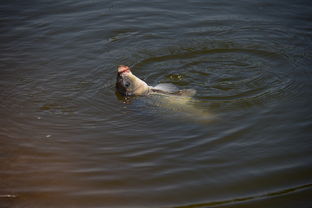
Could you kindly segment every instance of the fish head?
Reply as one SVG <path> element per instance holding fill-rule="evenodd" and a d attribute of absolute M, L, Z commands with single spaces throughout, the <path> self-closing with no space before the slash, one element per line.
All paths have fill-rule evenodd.
<path fill-rule="evenodd" d="M 118 68 L 116 84 L 116 88 L 118 92 L 122 95 L 127 96 L 140 95 L 144 95 L 148 94 L 149 90 L 149 86 L 143 81 L 134 75 L 132 73 L 129 67 L 124 65 L 119 65 Z"/>

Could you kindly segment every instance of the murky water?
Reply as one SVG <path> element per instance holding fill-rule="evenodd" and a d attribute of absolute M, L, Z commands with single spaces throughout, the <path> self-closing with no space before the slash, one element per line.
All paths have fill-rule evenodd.
<path fill-rule="evenodd" d="M 312 100 L 311 96 L 312 82 L 312 4 L 309 0 L 293 1 L 224 1 L 138 1 L 77 1 L 0 1 L 0 130 L 0 207 L 201 207 L 311 207 L 312 183 Z M 121 64 L 132 66 L 133 73 L 150 84 L 171 83 L 182 89 L 191 88 L 198 91 L 188 108 L 178 107 L 162 98 L 139 97 L 126 102 L 117 95 L 114 88 L 117 68 Z M 206 113 L 214 117 L 200 117 Z"/>

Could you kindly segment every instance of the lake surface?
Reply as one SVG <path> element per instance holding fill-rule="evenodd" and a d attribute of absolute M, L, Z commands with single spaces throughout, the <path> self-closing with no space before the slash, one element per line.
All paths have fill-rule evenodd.
<path fill-rule="evenodd" d="M 312 207 L 312 49 L 312 4 L 310 0 L 219 1 L 162 1 L 119 0 L 113 1 L 31 1 L 0 1 L 0 207 L 151 207 L 155 208 L 252 207 Z M 115 93 L 116 67 L 121 64 L 131 66 L 133 73 L 151 85 L 162 83 L 171 83 L 182 89 L 194 89 L 198 92 L 186 108 L 162 98 L 140 97 L 125 100 Z"/>

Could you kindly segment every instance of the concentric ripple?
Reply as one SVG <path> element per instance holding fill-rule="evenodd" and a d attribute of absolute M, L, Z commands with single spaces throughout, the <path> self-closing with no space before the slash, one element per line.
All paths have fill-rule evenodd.
<path fill-rule="evenodd" d="M 236 1 L 198 1 L 182 0 L 178 1 L 104 0 L 30 1 L 2 1 L 0 5 L 0 51 L 0 207 L 119 207 L 261 207 L 311 207 L 311 131 L 312 127 L 311 98 L 311 27 L 311 1 L 306 0 Z M 135 75 L 154 86 L 160 83 L 170 83 L 181 89 L 194 89 L 198 92 L 193 98 L 157 95 L 126 98 L 120 96 L 115 91 L 116 71 L 119 64 L 129 65 Z"/>
<path fill-rule="evenodd" d="M 237 44 L 232 44 L 238 47 L 217 47 L 215 42 L 212 48 L 206 47 L 199 48 L 197 44 L 193 46 L 187 45 L 190 47 L 177 50 L 167 55 L 155 55 L 144 59 L 134 65 L 134 71 L 140 71 L 143 77 L 149 83 L 155 85 L 158 83 L 171 83 L 176 85 L 180 88 L 192 88 L 197 90 L 196 98 L 203 104 L 217 106 L 230 104 L 232 108 L 246 106 L 251 106 L 276 100 L 285 96 L 285 94 L 289 95 L 295 93 L 297 89 L 296 83 L 289 78 L 288 74 L 283 72 L 289 70 L 289 63 L 283 55 L 270 51 L 251 49 L 245 49 Z"/>

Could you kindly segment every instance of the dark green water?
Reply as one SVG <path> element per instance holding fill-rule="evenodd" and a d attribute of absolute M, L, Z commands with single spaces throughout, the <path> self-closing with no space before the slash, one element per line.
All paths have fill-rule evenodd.
<path fill-rule="evenodd" d="M 182 207 L 189 208 L 218 207 L 311 207 L 312 187 L 312 55 L 312 4 L 309 0 L 231 1 L 220 0 L 216 1 L 119 1 L 34 1 L 1 1 L 0 8 L 0 207 L 158 207 L 163 208 Z M 181 88 L 192 88 L 198 91 L 188 108 L 180 108 L 169 102 L 143 97 L 124 102 L 115 93 L 116 69 L 121 64 L 132 66 L 133 73 L 150 84 L 171 83 Z M 211 119 L 201 116 L 207 113 L 215 118 Z"/>

